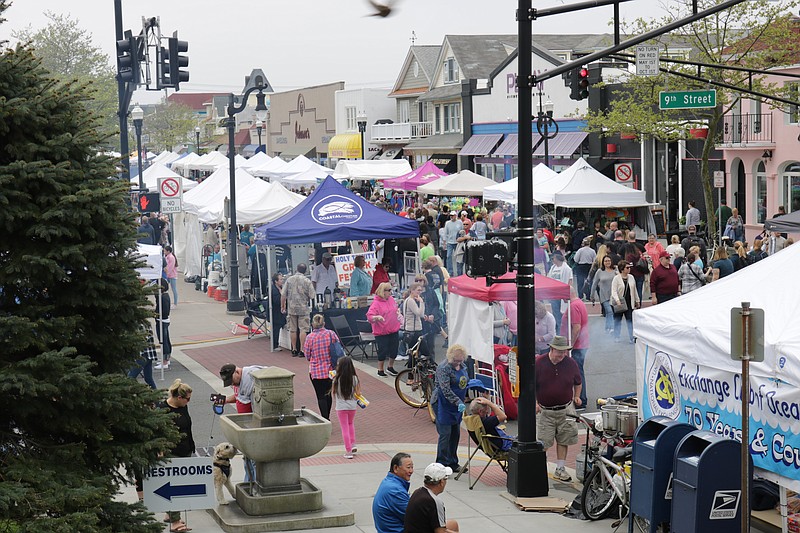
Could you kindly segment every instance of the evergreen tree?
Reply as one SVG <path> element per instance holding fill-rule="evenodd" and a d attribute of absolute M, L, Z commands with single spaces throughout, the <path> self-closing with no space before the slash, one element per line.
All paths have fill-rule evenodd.
<path fill-rule="evenodd" d="M 136 274 L 134 218 L 124 203 L 127 185 L 113 180 L 114 162 L 96 153 L 102 138 L 97 128 L 98 118 L 87 111 L 88 89 L 76 81 L 60 82 L 52 78 L 26 44 L 12 49 L 4 42 L 0 44 L 0 340 L 0 397 L 4 402 L 0 424 L 0 530 L 50 532 L 157 532 L 163 529 L 141 505 L 114 501 L 122 483 L 130 481 L 129 472 L 146 468 L 178 439 L 171 420 L 151 407 L 161 395 L 125 376 L 144 344 L 138 327 L 153 311 Z M 0 0 L 0 18 L 9 5 Z"/>

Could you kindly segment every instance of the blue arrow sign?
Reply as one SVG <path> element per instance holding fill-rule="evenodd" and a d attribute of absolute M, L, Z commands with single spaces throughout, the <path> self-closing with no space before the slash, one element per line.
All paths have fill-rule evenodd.
<path fill-rule="evenodd" d="M 168 482 L 152 492 L 169 501 L 173 498 L 188 496 L 204 496 L 206 493 L 206 487 L 204 484 L 182 485 L 178 485 L 172 486 L 170 482 Z"/>

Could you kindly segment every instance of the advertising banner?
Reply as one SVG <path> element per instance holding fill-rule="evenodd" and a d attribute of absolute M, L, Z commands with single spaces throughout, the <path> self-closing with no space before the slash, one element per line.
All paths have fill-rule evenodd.
<path fill-rule="evenodd" d="M 372 251 L 355 254 L 343 254 L 334 256 L 334 260 L 339 286 L 349 286 L 351 273 L 355 269 L 354 260 L 357 255 L 363 256 L 365 260 L 365 265 L 364 270 L 372 276 L 378 263 L 376 253 Z"/>
<path fill-rule="evenodd" d="M 640 401 L 643 420 L 655 416 L 665 416 L 688 423 L 701 430 L 705 430 L 741 442 L 741 400 L 742 388 L 741 375 L 699 364 L 639 342 L 637 346 L 637 369 L 639 373 Z M 795 388 L 781 380 L 751 375 L 749 400 L 750 418 L 750 435 L 747 439 L 754 466 L 775 474 L 782 479 L 775 479 L 787 487 L 797 491 L 800 487 L 800 397 Z"/>

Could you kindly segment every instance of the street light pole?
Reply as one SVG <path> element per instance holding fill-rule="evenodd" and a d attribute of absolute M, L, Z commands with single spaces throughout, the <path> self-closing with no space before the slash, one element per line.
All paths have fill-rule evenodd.
<path fill-rule="evenodd" d="M 196 154 L 200 156 L 200 137 L 201 129 L 198 125 L 195 129 L 196 143 Z"/>
<path fill-rule="evenodd" d="M 365 134 L 367 123 L 367 117 L 365 113 L 360 113 L 357 117 L 357 122 L 358 130 L 360 134 L 361 146 L 361 159 L 366 159 L 365 148 Z"/>
<path fill-rule="evenodd" d="M 228 245 L 228 253 L 230 257 L 230 278 L 227 305 L 227 313 L 238 313 L 244 310 L 244 303 L 239 290 L 238 238 L 236 205 L 235 152 L 235 128 L 236 124 L 235 115 L 244 110 L 247 104 L 249 95 L 258 90 L 257 103 L 255 110 L 257 118 L 262 121 L 266 116 L 267 110 L 264 91 L 267 87 L 260 85 L 249 88 L 241 97 L 241 104 L 237 107 L 234 94 L 229 94 L 229 103 L 227 108 L 228 150 L 230 184 L 229 199 L 230 223 Z"/>
<path fill-rule="evenodd" d="M 262 135 L 263 121 L 259 119 L 256 123 L 256 127 L 258 138 L 258 150 L 256 151 L 264 151 L 260 148 L 262 148 Z"/>
<path fill-rule="evenodd" d="M 537 130 L 543 139 L 544 145 L 544 162 L 545 166 L 549 167 L 549 140 L 554 138 L 558 133 L 559 129 L 558 124 L 553 118 L 554 108 L 553 102 L 548 99 L 543 105 L 542 102 L 542 91 L 540 90 L 538 94 L 539 98 L 539 109 L 537 119 Z M 550 133 L 551 127 L 554 131 Z"/>
<path fill-rule="evenodd" d="M 138 172 L 139 189 L 144 190 L 143 173 L 142 145 L 141 145 L 142 127 L 144 112 L 138 105 L 131 111 L 131 117 L 132 117 L 136 133 L 137 141 Z"/>

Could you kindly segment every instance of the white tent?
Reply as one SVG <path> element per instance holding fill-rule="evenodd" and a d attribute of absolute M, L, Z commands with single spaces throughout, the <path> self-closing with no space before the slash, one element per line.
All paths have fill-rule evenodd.
<path fill-rule="evenodd" d="M 484 188 L 483 197 L 484 201 L 501 201 L 516 204 L 518 201 L 518 177 L 513 179 Z M 534 189 L 546 181 L 556 178 L 559 174 L 540 162 L 532 171 L 533 179 Z"/>
<path fill-rule="evenodd" d="M 152 163 L 160 163 L 164 165 L 168 165 L 181 157 L 179 154 L 170 151 L 166 151 L 161 152 L 157 157 L 153 159 Z"/>
<path fill-rule="evenodd" d="M 194 152 L 188 154 L 175 161 L 170 165 L 172 170 L 173 170 L 186 177 L 189 173 L 189 165 L 203 157 Z"/>
<path fill-rule="evenodd" d="M 323 167 L 317 168 L 313 167 L 304 171 L 281 179 L 280 182 L 289 187 L 296 187 L 308 185 L 316 185 L 320 181 L 324 180 L 330 173 Z"/>
<path fill-rule="evenodd" d="M 184 178 L 161 163 L 154 163 L 144 171 L 142 176 L 144 185 L 150 192 L 158 191 L 158 182 L 159 178 L 166 178 L 171 177 L 180 179 L 184 192 L 191 190 L 199 184 L 195 181 Z M 138 186 L 138 176 L 133 176 L 130 181 L 132 186 Z"/>
<path fill-rule="evenodd" d="M 323 178 L 328 175 L 332 174 L 333 170 L 322 166 L 307 158 L 303 155 L 299 155 L 284 167 L 278 170 L 272 171 L 270 174 L 270 178 L 275 178 L 283 180 L 285 178 L 314 169 L 320 172 L 324 172 Z"/>
<path fill-rule="evenodd" d="M 408 161 L 404 159 L 398 159 L 396 160 L 339 160 L 336 167 L 335 171 L 331 174 L 333 178 L 339 181 L 356 179 L 367 180 L 375 179 L 379 180 L 393 178 L 401 176 L 410 173 L 412 170 Z"/>
<path fill-rule="evenodd" d="M 237 224 L 260 224 L 270 222 L 285 215 L 306 198 L 303 196 L 289 191 L 280 182 L 268 183 L 262 180 L 256 180 L 262 184 L 268 185 L 266 189 L 255 183 L 243 190 L 243 195 L 237 197 Z M 208 223 L 223 221 L 223 211 L 218 208 L 213 210 L 209 209 L 202 210 L 199 216 L 199 221 Z"/>
<path fill-rule="evenodd" d="M 221 153 L 217 151 L 212 151 L 203 155 L 199 159 L 188 165 L 189 170 L 210 171 L 214 171 L 221 166 L 229 167 L 229 159 Z"/>
<path fill-rule="evenodd" d="M 223 167 L 214 172 L 191 191 L 187 192 L 183 198 L 184 210 L 198 215 L 202 209 L 221 205 L 226 197 L 230 197 L 230 177 L 229 168 Z M 267 190 L 269 183 L 254 177 L 243 169 L 235 169 L 235 179 L 237 199 L 242 198 L 246 187 L 257 181 L 260 186 L 261 190 Z"/>
<path fill-rule="evenodd" d="M 289 164 L 279 157 L 273 157 L 268 161 L 257 166 L 248 168 L 248 172 L 255 176 L 268 178 L 275 177 L 273 173 L 283 169 Z"/>
<path fill-rule="evenodd" d="M 247 159 L 245 163 L 241 165 L 241 168 L 250 169 L 254 168 L 269 162 L 272 158 L 263 152 L 258 152 L 251 157 Z"/>
<path fill-rule="evenodd" d="M 800 246 L 794 244 L 776 254 L 699 289 L 662 304 L 634 312 L 634 334 L 637 338 L 636 351 L 637 386 L 640 396 L 639 404 L 644 418 L 660 415 L 691 422 L 698 427 L 727 435 L 741 429 L 741 362 L 731 358 L 731 309 L 749 301 L 752 308 L 764 309 L 764 362 L 750 362 L 750 446 L 754 465 L 771 473 L 767 475 L 792 490 L 800 491 L 800 473 L 794 460 L 786 462 L 787 453 L 796 454 L 800 431 L 800 329 L 795 321 L 800 314 L 800 277 L 786 274 L 795 271 L 800 258 Z"/>
<path fill-rule="evenodd" d="M 497 183 L 490 179 L 467 170 L 463 170 L 458 173 L 446 176 L 426 184 L 422 185 L 417 188 L 418 193 L 440 196 L 451 196 L 455 195 L 470 196 L 482 196 L 484 188 Z"/>
<path fill-rule="evenodd" d="M 247 166 L 248 159 L 243 156 L 239 154 L 236 154 L 234 158 L 234 163 L 236 168 L 246 168 Z"/>
<path fill-rule="evenodd" d="M 138 243 L 136 252 L 134 252 L 134 256 L 145 261 L 145 265 L 136 269 L 140 277 L 146 280 L 156 280 L 161 278 L 162 272 L 162 247 L 159 245 L 150 245 Z"/>
<path fill-rule="evenodd" d="M 644 191 L 629 188 L 619 184 L 603 175 L 588 164 L 584 159 L 580 158 L 573 165 L 559 173 L 559 179 L 549 180 L 534 188 L 534 200 L 539 203 L 554 204 L 559 207 L 576 208 L 592 208 L 635 207 L 648 205 Z"/>

